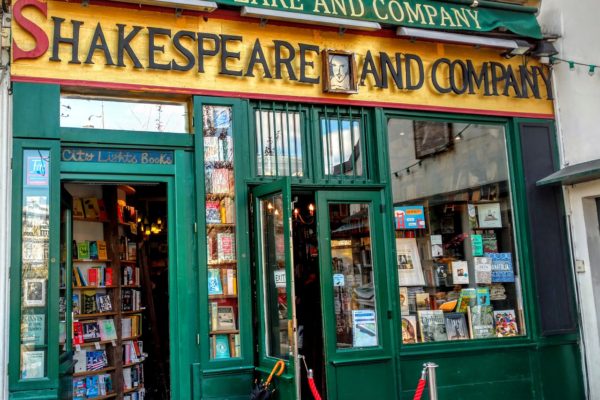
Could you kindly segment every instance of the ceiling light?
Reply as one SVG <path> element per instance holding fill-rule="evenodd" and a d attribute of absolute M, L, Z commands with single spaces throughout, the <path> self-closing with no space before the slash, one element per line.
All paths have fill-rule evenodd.
<path fill-rule="evenodd" d="M 277 20 L 310 24 L 336 27 L 342 30 L 351 29 L 369 31 L 381 30 L 381 26 L 379 23 L 348 19 L 313 15 L 284 11 L 275 10 L 244 6 L 241 10 L 241 16 L 259 18 L 262 20 Z"/>

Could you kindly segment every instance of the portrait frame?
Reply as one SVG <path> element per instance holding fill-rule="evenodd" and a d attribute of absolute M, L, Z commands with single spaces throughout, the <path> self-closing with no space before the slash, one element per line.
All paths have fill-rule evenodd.
<path fill-rule="evenodd" d="M 357 70 L 356 53 L 340 50 L 326 49 L 322 51 L 323 79 L 323 90 L 327 93 L 333 93 L 354 94 L 358 93 L 357 76 Z M 331 64 L 334 58 L 346 60 L 344 61 L 347 66 L 347 83 L 345 78 L 341 81 L 340 85 L 334 85 L 333 81 L 336 76 L 332 73 Z"/>
<path fill-rule="evenodd" d="M 25 307 L 42 307 L 46 306 L 46 279 L 25 279 L 23 282 L 23 303 Z"/>

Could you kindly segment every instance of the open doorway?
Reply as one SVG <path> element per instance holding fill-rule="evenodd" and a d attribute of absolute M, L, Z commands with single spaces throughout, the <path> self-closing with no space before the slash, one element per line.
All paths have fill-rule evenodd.
<path fill-rule="evenodd" d="M 76 181 L 63 184 L 63 196 L 69 196 L 72 204 L 72 243 L 64 244 L 71 252 L 72 263 L 61 263 L 61 319 L 67 324 L 66 299 L 70 299 L 70 308 L 72 312 L 72 346 L 74 353 L 73 398 L 114 397 L 125 400 L 154 399 L 170 399 L 169 299 L 169 261 L 167 188 L 165 183 L 137 183 Z M 66 343 L 66 329 L 61 329 L 61 342 Z M 67 291 L 68 275 L 72 284 Z"/>
<path fill-rule="evenodd" d="M 315 209 L 315 197 L 313 192 L 292 192 L 293 203 L 292 232 L 297 324 L 298 328 L 298 352 L 305 357 L 307 366 L 312 369 L 316 386 L 323 399 L 326 394 L 325 385 L 325 373 L 321 300 L 320 279 L 316 216 Z M 301 386 L 300 391 L 302 399 L 312 399 L 305 368 L 301 365 Z"/>

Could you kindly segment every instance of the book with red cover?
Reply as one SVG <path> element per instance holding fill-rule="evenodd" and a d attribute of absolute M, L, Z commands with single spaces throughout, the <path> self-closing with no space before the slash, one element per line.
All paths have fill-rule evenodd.
<path fill-rule="evenodd" d="M 108 286 L 112 286 L 113 284 L 113 272 L 112 268 L 110 268 L 106 267 L 104 273 L 105 271 L 105 285 Z"/>
<path fill-rule="evenodd" d="M 99 212 L 99 220 L 104 221 L 105 221 L 108 219 L 108 215 L 106 211 L 105 205 L 103 199 L 97 199 L 97 201 Z"/>
<path fill-rule="evenodd" d="M 96 268 L 89 268 L 88 271 L 88 285 L 91 286 L 98 286 L 98 269 Z"/>
<path fill-rule="evenodd" d="M 83 334 L 83 328 L 81 322 L 74 322 L 73 325 L 73 344 L 75 345 L 82 344 L 84 343 Z"/>

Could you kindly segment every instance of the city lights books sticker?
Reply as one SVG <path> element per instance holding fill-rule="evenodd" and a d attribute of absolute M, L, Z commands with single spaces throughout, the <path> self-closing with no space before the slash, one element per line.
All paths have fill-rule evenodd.
<path fill-rule="evenodd" d="M 394 208 L 395 227 L 396 230 L 405 229 L 424 229 L 426 226 L 425 221 L 424 206 L 402 206 Z"/>
<path fill-rule="evenodd" d="M 397 262 L 399 282 L 401 286 L 425 286 L 425 281 L 417 245 L 415 238 L 396 238 Z"/>
<path fill-rule="evenodd" d="M 45 350 L 38 350 L 36 351 L 26 351 L 22 352 L 22 358 L 21 379 L 31 379 L 42 378 L 46 375 L 44 374 L 45 356 Z"/>
<path fill-rule="evenodd" d="M 353 336 L 353 347 L 368 347 L 377 346 L 378 343 L 376 317 L 375 310 L 352 310 Z"/>

